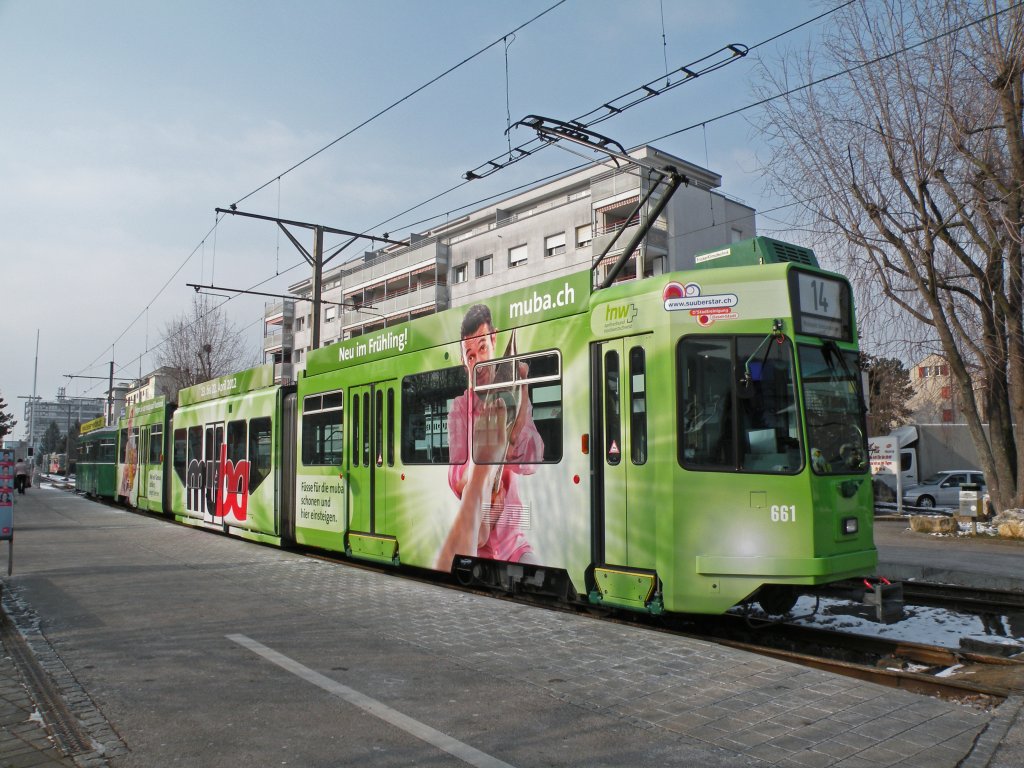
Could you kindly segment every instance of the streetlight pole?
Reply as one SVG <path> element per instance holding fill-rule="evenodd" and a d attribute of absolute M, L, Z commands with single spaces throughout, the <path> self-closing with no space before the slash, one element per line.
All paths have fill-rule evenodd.
<path fill-rule="evenodd" d="M 320 347 L 320 315 L 323 268 L 336 256 L 358 240 L 363 239 L 395 245 L 409 246 L 411 241 L 391 240 L 386 232 L 383 236 L 375 236 L 304 222 L 295 221 L 240 211 L 233 204 L 230 209 L 215 208 L 215 213 L 220 214 L 241 216 L 275 222 L 313 269 L 313 298 L 312 347 L 315 349 Z M 314 233 L 313 253 L 311 254 L 297 239 L 287 226 L 310 230 Z M 325 233 L 347 236 L 348 240 L 325 257 L 323 251 L 323 238 Z"/>
<path fill-rule="evenodd" d="M 107 377 L 70 374 L 64 374 L 65 377 L 71 379 L 77 378 L 96 379 L 108 381 L 107 406 L 106 412 L 104 416 L 106 426 L 114 422 L 113 413 L 113 389 L 114 367 L 114 362 L 112 359 L 109 363 L 109 373 Z"/>

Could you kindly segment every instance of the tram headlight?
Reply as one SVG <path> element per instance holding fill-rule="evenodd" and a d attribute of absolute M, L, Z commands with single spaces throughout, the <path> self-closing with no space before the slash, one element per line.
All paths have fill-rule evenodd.
<path fill-rule="evenodd" d="M 850 517 L 842 519 L 842 529 L 843 533 L 849 535 L 856 534 L 859 529 L 858 518 L 854 517 Z"/>

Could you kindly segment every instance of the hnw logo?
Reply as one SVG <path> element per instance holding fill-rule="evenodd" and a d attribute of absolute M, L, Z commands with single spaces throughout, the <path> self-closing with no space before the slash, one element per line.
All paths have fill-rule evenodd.
<path fill-rule="evenodd" d="M 202 461 L 194 459 L 189 463 L 186 473 L 186 509 L 216 518 L 222 518 L 232 515 L 237 521 L 244 521 L 247 517 L 247 509 L 249 494 L 249 482 L 250 462 L 244 458 L 234 462 L 227 459 L 227 445 L 223 443 L 220 447 L 220 460 L 208 460 Z"/>
<path fill-rule="evenodd" d="M 611 323 L 620 323 L 631 324 L 635 318 L 638 312 L 634 304 L 630 303 L 621 305 L 606 304 L 606 322 Z"/>

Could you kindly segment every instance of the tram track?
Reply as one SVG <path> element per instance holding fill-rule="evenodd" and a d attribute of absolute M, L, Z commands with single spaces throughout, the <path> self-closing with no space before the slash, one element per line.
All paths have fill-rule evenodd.
<path fill-rule="evenodd" d="M 1024 611 L 1024 592 L 1005 590 L 985 589 L 956 585 L 909 581 L 902 582 L 904 598 L 917 604 L 976 612 L 1009 610 Z"/>
<path fill-rule="evenodd" d="M 935 645 L 783 623 L 754 628 L 749 626 L 744 617 L 730 615 L 703 622 L 699 637 L 727 646 L 915 693 L 974 703 L 986 707 L 995 706 L 1010 696 L 1024 691 L 1024 659 L 1009 658 Z"/>

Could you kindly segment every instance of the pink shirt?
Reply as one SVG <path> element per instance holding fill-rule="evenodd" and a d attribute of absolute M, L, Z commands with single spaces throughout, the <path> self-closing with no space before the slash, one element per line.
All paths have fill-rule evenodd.
<path fill-rule="evenodd" d="M 484 558 L 513 562 L 517 562 L 533 550 L 522 531 L 524 521 L 523 506 L 518 493 L 516 475 L 532 474 L 535 470 L 532 464 L 541 461 L 543 456 L 543 441 L 532 419 L 532 406 L 528 400 L 525 404 L 527 418 L 514 443 L 509 445 L 501 472 L 501 482 L 504 493 L 504 504 L 498 503 L 484 513 L 492 522 L 489 536 L 485 543 L 479 547 L 476 556 Z M 448 432 L 450 456 L 449 485 L 460 499 L 462 495 L 456 490 L 467 466 L 470 425 L 470 401 L 475 418 L 483 409 L 483 400 L 468 390 L 456 399 L 448 416 Z"/>

